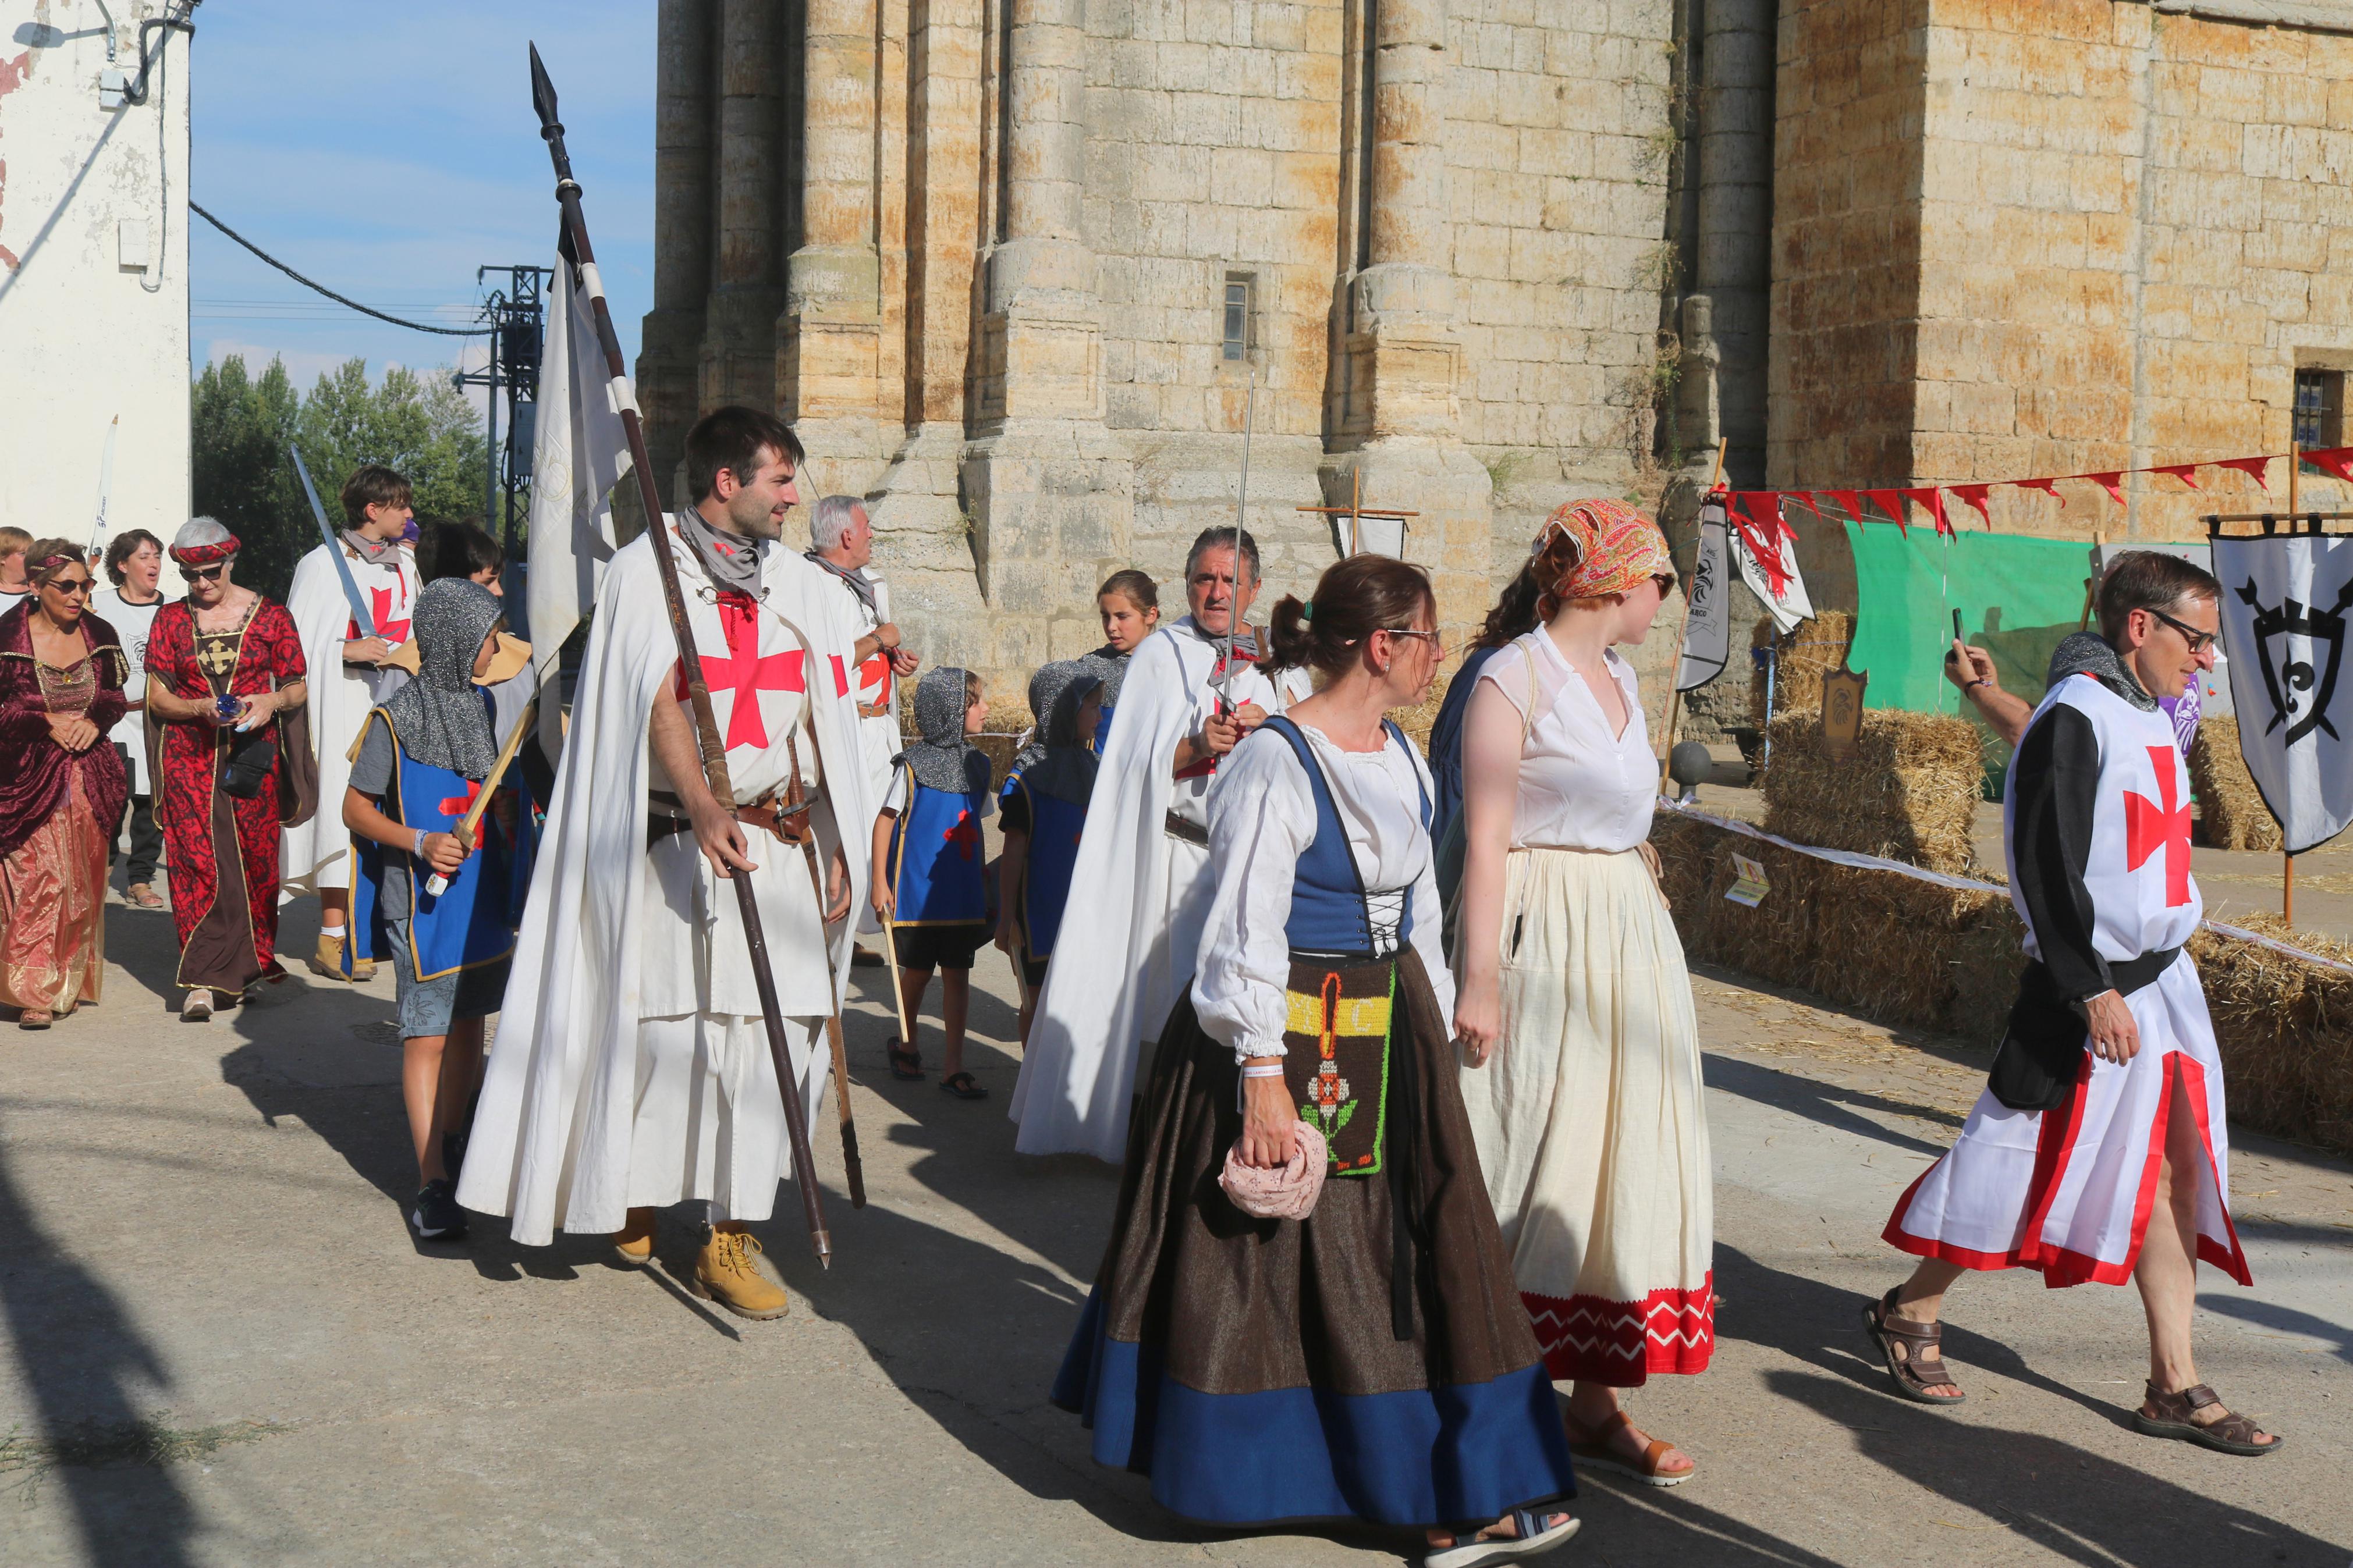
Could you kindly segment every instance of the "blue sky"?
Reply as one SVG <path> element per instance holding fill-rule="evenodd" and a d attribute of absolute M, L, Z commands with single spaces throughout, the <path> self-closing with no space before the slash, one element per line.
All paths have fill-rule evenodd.
<path fill-rule="evenodd" d="M 552 263 L 557 218 L 550 163 L 530 102 L 526 43 L 536 40 L 551 74 L 617 327 L 634 363 L 640 317 L 650 307 L 656 6 L 649 0 L 501 0 L 495 5 L 412 0 L 388 5 L 343 0 L 211 0 L 195 13 L 192 191 L 197 202 L 287 264 L 358 300 L 415 320 L 464 325 L 481 296 L 474 274 L 481 264 Z M 191 216 L 192 355 L 198 365 L 240 352 L 256 373 L 277 353 L 304 389 L 328 366 L 359 354 L 377 377 L 390 363 L 418 368 L 447 364 L 480 342 L 411 332 L 343 310 L 276 272 Z"/>

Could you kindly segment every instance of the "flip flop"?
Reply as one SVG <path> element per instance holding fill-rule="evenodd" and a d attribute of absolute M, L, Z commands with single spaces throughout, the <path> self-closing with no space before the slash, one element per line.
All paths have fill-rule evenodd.
<path fill-rule="evenodd" d="M 977 1084 L 968 1071 L 959 1071 L 942 1079 L 938 1086 L 942 1091 L 960 1100 L 977 1100 L 988 1098 L 988 1090 Z"/>
<path fill-rule="evenodd" d="M 922 1081 L 926 1076 L 922 1069 L 919 1051 L 902 1049 L 897 1042 L 893 1041 L 885 1048 L 893 1078 L 902 1081 Z"/>

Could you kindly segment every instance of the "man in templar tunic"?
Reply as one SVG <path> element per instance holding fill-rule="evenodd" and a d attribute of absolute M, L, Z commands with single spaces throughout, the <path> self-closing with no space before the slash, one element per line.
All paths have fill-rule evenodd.
<path fill-rule="evenodd" d="M 892 762 L 904 747 L 895 706 L 898 681 L 913 674 L 920 662 L 903 645 L 900 628 L 892 621 L 885 584 L 868 569 L 873 556 L 874 532 L 864 503 L 856 497 L 838 494 L 823 497 L 811 508 L 810 529 L 812 546 L 806 558 L 834 578 L 849 605 L 859 636 L 850 654 L 860 733 L 869 777 L 869 797 L 879 811 L 892 782 Z M 860 906 L 860 935 L 879 935 L 881 927 L 870 904 Z M 882 964 L 883 957 L 860 948 L 854 958 L 859 963 Z"/>
<path fill-rule="evenodd" d="M 733 406 L 705 416 L 686 437 L 686 476 L 693 508 L 664 520 L 739 808 L 732 820 L 707 789 L 649 537 L 615 552 L 599 592 L 554 796 L 457 1196 L 467 1209 L 510 1216 L 516 1241 L 543 1247 L 555 1231 L 611 1234 L 621 1262 L 650 1259 L 658 1208 L 697 1200 L 712 1218 L 691 1283 L 742 1317 L 782 1317 L 788 1299 L 760 1267 L 747 1226 L 769 1218 L 789 1165 L 787 1129 L 731 876 L 753 879 L 796 1078 L 812 1127 L 818 1114 L 828 1054 L 818 1044 L 848 972 L 849 910 L 865 899 L 865 856 L 843 848 L 871 817 L 845 653 L 856 640 L 844 595 L 807 560 L 776 545 L 803 450 L 791 430 L 769 415 Z M 796 777 L 825 873 L 822 901 L 789 813 Z"/>
<path fill-rule="evenodd" d="M 1128 661 L 1118 714 L 1092 793 L 1062 924 L 1011 1102 L 1018 1151 L 1028 1153 L 1084 1152 L 1114 1164 L 1123 1161 L 1132 1100 L 1141 1090 L 1145 1056 L 1192 977 L 1214 885 L 1208 857 L 1207 797 L 1220 760 L 1248 732 L 1313 689 L 1300 669 L 1272 680 L 1256 668 L 1261 647 L 1243 618 L 1259 588 L 1260 555 L 1252 535 L 1217 528 L 1202 531 L 1192 546 L 1186 569 L 1189 615 L 1147 637 Z M 1238 626 L 1229 667 L 1223 640 Z"/>
<path fill-rule="evenodd" d="M 2013 901 L 2025 925 L 2028 963 L 1988 1085 L 1953 1147 L 1903 1194 L 1883 1233 L 1888 1243 L 1922 1258 L 1909 1280 L 1863 1310 L 1899 1394 L 1923 1404 L 1953 1405 L 1966 1397 L 1941 1359 L 1939 1314 L 1945 1293 L 1966 1269 L 2037 1268 L 2048 1286 L 2137 1283 L 2150 1338 L 2147 1397 L 2132 1418 L 2138 1431 L 2240 1455 L 2268 1454 L 2282 1442 L 2223 1405 L 2194 1369 L 2190 1334 L 2199 1262 L 2212 1263 L 2243 1286 L 2253 1280 L 2228 1209 L 2228 1152 L 2223 1074 L 2198 972 L 2185 948 L 2203 912 L 2190 868 L 2189 787 L 2172 722 L 2159 705 L 2211 666 L 2219 623 L 2219 585 L 2201 568 L 2153 551 L 2122 553 L 2099 585 L 2100 636 L 2073 635 L 2055 650 L 2047 693 L 2030 721 L 2008 774 L 2003 834 Z"/>
<path fill-rule="evenodd" d="M 290 893 L 317 892 L 322 903 L 321 934 L 308 967 L 324 978 L 342 982 L 353 859 L 350 834 L 339 813 L 352 765 L 350 755 L 368 712 L 405 683 L 407 673 L 391 663 L 408 638 L 413 605 L 420 584 L 413 553 L 402 536 L 413 518 L 411 484 L 389 467 L 367 463 L 353 471 L 339 497 L 347 523 L 332 547 L 322 542 L 297 563 L 286 605 L 299 630 L 309 676 L 308 725 L 317 758 L 321 799 L 335 805 L 284 832 L 281 882 Z M 333 555 L 340 554 L 369 611 L 377 635 L 371 636 L 356 622 Z M 350 967 L 349 979 L 364 982 L 374 974 L 373 957 L 360 957 Z"/>

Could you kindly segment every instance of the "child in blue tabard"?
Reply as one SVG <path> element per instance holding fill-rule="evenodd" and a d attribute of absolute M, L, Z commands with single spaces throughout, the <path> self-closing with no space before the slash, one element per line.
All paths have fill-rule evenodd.
<path fill-rule="evenodd" d="M 404 1052 L 403 1089 L 422 1185 L 409 1219 L 420 1240 L 458 1240 L 466 1234 L 466 1216 L 455 1199 L 454 1144 L 480 1072 L 485 1017 L 501 1006 L 530 861 L 530 812 L 503 783 L 470 844 L 459 837 L 462 820 L 493 767 L 498 754 L 490 695 L 477 685 L 498 654 L 501 603 L 481 584 L 453 576 L 427 584 L 416 600 L 411 631 L 419 653 L 418 675 L 364 719 L 342 811 L 355 853 L 353 920 L 394 963 Z M 449 879 L 438 894 L 429 885 L 437 872 Z"/>
<path fill-rule="evenodd" d="M 981 1100 L 988 1094 L 962 1066 L 973 958 L 990 932 L 981 825 L 993 810 L 989 762 L 966 738 L 980 731 L 987 715 L 979 679 L 966 669 L 934 668 L 918 685 L 914 704 L 919 740 L 895 759 L 892 781 L 876 822 L 873 839 L 872 902 L 901 965 L 902 1015 L 913 1026 L 934 967 L 942 972 L 944 1045 L 942 1090 L 958 1099 Z M 914 1040 L 894 1041 L 888 1051 L 894 1078 L 917 1081 L 923 1076 Z"/>
<path fill-rule="evenodd" d="M 1029 692 L 1036 723 L 1032 742 L 1015 758 L 1000 796 L 1000 896 L 997 942 L 1014 961 L 1021 985 L 1020 1036 L 1026 1047 L 1039 994 L 1060 928 L 1099 759 L 1093 748 L 1105 686 L 1105 667 L 1092 654 L 1078 660 L 1050 663 L 1033 676 Z"/>

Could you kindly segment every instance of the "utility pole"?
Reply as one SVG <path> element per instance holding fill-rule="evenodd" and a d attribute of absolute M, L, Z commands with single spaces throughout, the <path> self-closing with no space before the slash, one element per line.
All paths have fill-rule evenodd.
<path fill-rule="evenodd" d="M 458 373 L 455 384 L 487 388 L 487 468 L 483 527 L 501 542 L 510 563 L 522 562 L 526 554 L 516 498 L 528 488 L 535 434 L 535 391 L 544 324 L 544 289 L 553 277 L 552 269 L 530 264 L 478 268 L 478 287 L 493 273 L 505 277 L 504 286 L 492 290 L 483 303 L 483 314 L 493 325 L 488 361 L 480 370 Z M 503 391 L 507 412 L 505 442 L 500 441 L 500 406 Z"/>

